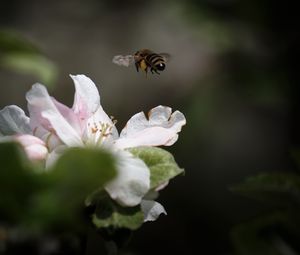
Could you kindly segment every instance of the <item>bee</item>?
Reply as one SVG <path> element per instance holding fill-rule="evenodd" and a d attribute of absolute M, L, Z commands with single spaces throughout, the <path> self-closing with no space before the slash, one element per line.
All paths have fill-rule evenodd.
<path fill-rule="evenodd" d="M 118 55 L 113 58 L 112 62 L 118 65 L 127 67 L 133 64 L 135 64 L 135 66 L 138 73 L 140 68 L 143 72 L 144 70 L 146 74 L 147 75 L 149 68 L 152 74 L 154 73 L 159 74 L 161 73 L 158 73 L 164 70 L 166 66 L 166 62 L 169 60 L 170 56 L 168 53 L 160 53 L 158 54 L 148 49 L 143 49 L 138 51 L 133 55 Z"/>

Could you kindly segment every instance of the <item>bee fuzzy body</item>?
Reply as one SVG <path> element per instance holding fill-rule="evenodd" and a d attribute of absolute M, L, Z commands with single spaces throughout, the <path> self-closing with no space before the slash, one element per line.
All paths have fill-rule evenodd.
<path fill-rule="evenodd" d="M 158 74 L 159 74 L 159 71 L 163 71 L 165 68 L 165 64 L 166 60 L 165 57 L 159 54 L 153 52 L 147 49 L 143 49 L 145 50 L 140 50 L 138 51 L 134 54 L 135 64 L 137 71 L 140 69 L 146 72 L 147 74 L 149 68 L 152 74 L 154 72 Z"/>
<path fill-rule="evenodd" d="M 149 69 L 153 75 L 154 73 L 158 74 L 165 69 L 167 60 L 169 59 L 169 54 L 165 53 L 160 53 L 158 54 L 148 49 L 143 49 L 138 51 L 133 55 L 125 55 L 127 56 L 119 55 L 115 56 L 112 61 L 116 64 L 121 66 L 125 66 L 127 67 L 134 63 L 135 66 L 138 73 L 140 69 L 143 71 L 147 74 Z"/>

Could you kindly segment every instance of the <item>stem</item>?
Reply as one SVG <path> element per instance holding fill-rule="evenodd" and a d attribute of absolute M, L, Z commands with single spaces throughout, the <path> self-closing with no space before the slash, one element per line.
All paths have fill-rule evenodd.
<path fill-rule="evenodd" d="M 108 253 L 106 254 L 111 255 L 117 255 L 118 253 L 118 248 L 115 242 L 113 241 L 108 241 L 104 243 L 106 244 L 105 245 Z"/>

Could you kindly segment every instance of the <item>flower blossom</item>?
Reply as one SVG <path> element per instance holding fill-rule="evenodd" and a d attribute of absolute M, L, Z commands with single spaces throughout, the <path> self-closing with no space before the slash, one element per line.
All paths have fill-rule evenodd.
<path fill-rule="evenodd" d="M 111 197 L 123 206 L 135 206 L 140 204 L 145 216 L 145 220 L 155 220 L 160 213 L 165 213 L 164 208 L 159 203 L 143 199 L 150 189 L 150 172 L 144 161 L 135 157 L 125 149 L 141 146 L 169 146 L 175 143 L 182 127 L 186 122 L 184 115 L 178 111 L 172 112 L 171 108 L 163 106 L 158 106 L 149 111 L 148 119 L 143 112 L 138 113 L 131 117 L 123 130 L 119 134 L 115 126 L 115 121 L 105 113 L 100 103 L 100 96 L 97 88 L 91 79 L 83 75 L 71 75 L 75 85 L 75 91 L 74 102 L 71 108 L 62 104 L 49 95 L 47 89 L 42 84 L 34 84 L 31 89 L 27 92 L 26 97 L 28 103 L 29 119 L 25 114 L 23 110 L 14 105 L 5 107 L 0 113 L 0 134 L 5 135 L 0 139 L 14 139 L 23 145 L 30 159 L 46 159 L 46 168 L 53 164 L 66 148 L 71 147 L 96 146 L 104 146 L 116 154 L 118 175 L 104 187 Z"/>

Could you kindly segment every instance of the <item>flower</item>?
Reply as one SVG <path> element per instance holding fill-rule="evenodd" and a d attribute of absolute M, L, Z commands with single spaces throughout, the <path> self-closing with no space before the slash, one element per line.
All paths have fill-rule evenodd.
<path fill-rule="evenodd" d="M 49 96 L 47 89 L 42 84 L 36 84 L 27 92 L 26 96 L 30 118 L 26 117 L 22 109 L 15 106 L 9 106 L 0 111 L 0 132 L 4 134 L 29 134 L 38 140 L 32 142 L 35 148 L 30 151 L 35 152 L 38 145 L 47 147 L 46 166 L 49 167 L 67 147 L 81 146 L 104 146 L 116 154 L 118 174 L 116 178 L 106 185 L 106 190 L 112 199 L 124 206 L 135 206 L 140 203 L 146 219 L 152 220 L 160 214 L 165 212 L 162 206 L 156 202 L 146 201 L 141 204 L 143 198 L 150 189 L 150 172 L 144 161 L 135 157 L 124 149 L 140 146 L 158 146 L 163 145 L 168 146 L 174 144 L 182 127 L 186 122 L 184 115 L 178 111 L 172 112 L 171 108 L 163 106 L 157 106 L 150 111 L 147 118 L 143 112 L 138 113 L 131 117 L 119 135 L 115 126 L 116 122 L 105 113 L 100 103 L 100 96 L 96 86 L 91 79 L 83 75 L 71 75 L 75 85 L 75 94 L 72 109 L 64 105 Z M 20 142 L 27 147 L 32 147 Z"/>
<path fill-rule="evenodd" d="M 0 111 L 0 141 L 4 142 L 5 141 L 16 141 L 20 143 L 23 147 L 30 160 L 42 160 L 46 158 L 48 153 L 48 150 L 44 141 L 32 135 L 32 131 L 29 125 L 29 118 L 25 115 L 24 111 L 15 105 L 11 105 L 4 108 Z"/>

